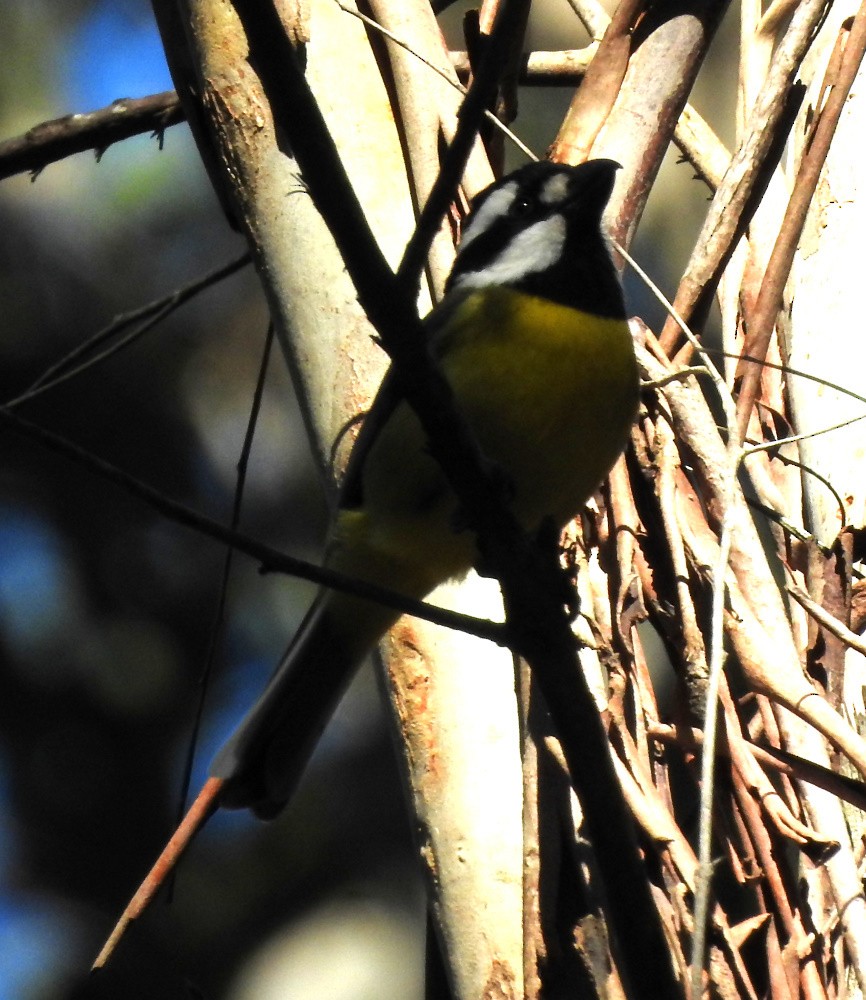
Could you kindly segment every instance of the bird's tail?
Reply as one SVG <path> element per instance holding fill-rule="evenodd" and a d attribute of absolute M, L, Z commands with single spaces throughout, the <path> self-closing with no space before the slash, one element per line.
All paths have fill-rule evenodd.
<path fill-rule="evenodd" d="M 290 798 L 325 727 L 361 661 L 396 618 L 398 614 L 382 606 L 323 590 L 314 602 L 265 689 L 212 762 L 210 774 L 225 782 L 219 805 L 229 808 L 249 808 L 264 819 L 276 815 Z"/>

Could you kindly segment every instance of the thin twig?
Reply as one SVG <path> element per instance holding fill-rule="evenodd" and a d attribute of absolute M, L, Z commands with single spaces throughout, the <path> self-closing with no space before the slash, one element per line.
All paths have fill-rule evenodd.
<path fill-rule="evenodd" d="M 759 444 L 744 444 L 743 454 L 747 457 L 762 452 L 778 449 L 784 446 L 815 438 L 850 426 L 866 418 L 866 413 L 859 415 L 816 430 L 804 432 L 779 438 L 772 439 Z"/>
<path fill-rule="evenodd" d="M 199 680 L 199 691 L 183 774 L 176 826 L 180 825 L 185 815 L 199 733 L 203 719 L 210 680 L 222 633 L 235 549 L 228 545 L 224 557 L 217 603 L 212 624 L 204 665 Z M 229 525 L 232 531 L 239 531 L 249 460 L 252 450 L 253 440 L 260 412 L 275 333 L 272 321 L 268 326 L 240 456 L 237 465 L 237 475 Z"/>
<path fill-rule="evenodd" d="M 94 149 L 98 159 L 111 144 L 149 131 L 159 137 L 161 145 L 163 130 L 183 121 L 185 116 L 176 95 L 172 90 L 136 99 L 128 98 L 116 100 L 109 106 L 89 113 L 71 115 L 38 124 L 22 135 L 0 142 L 0 179 L 30 171 L 34 180 L 47 165 L 79 152 Z"/>
<path fill-rule="evenodd" d="M 866 404 L 866 397 L 852 389 L 841 384 L 804 370 L 795 368 L 786 363 L 777 363 L 755 357 L 746 353 L 733 353 L 704 345 L 703 350 L 706 355 L 723 357 L 735 360 L 742 360 L 767 368 L 800 378 L 808 380 L 836 391 L 862 403 Z"/>
<path fill-rule="evenodd" d="M 339 0 L 333 0 L 341 10 L 359 19 L 365 24 L 405 50 L 439 76 L 465 97 L 468 89 L 462 83 L 454 80 L 449 72 L 428 59 L 404 40 L 369 16 L 344 4 Z M 575 67 L 579 64 L 576 58 L 559 59 L 552 65 L 550 59 L 542 60 L 535 72 L 538 78 L 534 82 L 538 84 L 557 76 L 576 72 Z M 538 158 L 519 137 L 490 111 L 485 109 L 484 114 L 485 119 L 497 128 L 522 152 L 530 159 L 534 160 Z M 468 57 L 466 53 L 455 52 L 450 54 L 456 72 L 460 73 L 460 67 L 465 64 L 468 77 Z M 568 53 L 541 53 L 545 56 L 568 56 Z M 591 56 L 583 56 L 583 62 L 587 62 Z"/>
<path fill-rule="evenodd" d="M 251 262 L 250 253 L 244 253 L 237 259 L 172 292 L 166 296 L 116 317 L 112 322 L 77 346 L 58 361 L 49 366 L 26 390 L 5 404 L 6 408 L 13 408 L 27 402 L 112 356 L 138 339 L 182 305 L 209 287 L 229 276 Z M 107 348 L 79 364 L 74 364 L 138 320 L 145 320 L 139 326 Z"/>
<path fill-rule="evenodd" d="M 223 544 L 228 545 L 258 561 L 262 572 L 283 573 L 394 608 L 402 613 L 466 632 L 505 646 L 509 645 L 507 626 L 468 616 L 411 599 L 386 588 L 360 581 L 326 567 L 321 567 L 283 553 L 171 499 L 164 494 L 109 462 L 84 449 L 65 438 L 30 421 L 5 407 L 0 407 L 0 423 L 55 451 L 142 501 L 168 519 Z"/>
<path fill-rule="evenodd" d="M 211 776 L 206 781 L 196 799 L 132 898 L 98 954 L 91 968 L 91 972 L 97 972 L 104 967 L 132 922 L 144 913 L 161 887 L 165 883 L 196 834 L 218 807 L 224 779 Z"/>
<path fill-rule="evenodd" d="M 798 586 L 790 584 L 786 588 L 787 593 L 804 608 L 811 617 L 850 648 L 866 656 L 866 641 L 859 635 L 848 628 L 834 616 L 811 598 L 805 590 Z"/>
<path fill-rule="evenodd" d="M 698 374 L 702 372 L 710 377 L 715 387 L 720 400 L 728 416 L 732 417 L 735 413 L 733 401 L 722 376 L 710 356 L 678 311 L 647 273 L 620 243 L 612 241 L 615 249 L 635 272 L 647 288 L 665 309 L 668 316 L 678 327 L 704 362 L 703 368 L 690 367 L 677 370 L 677 374 L 688 371 Z M 652 382 L 645 385 L 656 384 Z"/>

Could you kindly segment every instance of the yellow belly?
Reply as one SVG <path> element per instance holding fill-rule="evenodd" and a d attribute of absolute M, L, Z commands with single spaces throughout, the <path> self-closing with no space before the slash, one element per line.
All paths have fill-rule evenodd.
<path fill-rule="evenodd" d="M 442 369 L 452 386 L 462 414 L 472 428 L 486 457 L 501 467 L 513 486 L 513 510 L 525 528 L 532 531 L 548 516 L 561 526 L 574 516 L 608 471 L 625 445 L 637 404 L 638 379 L 630 334 L 625 320 L 603 319 L 506 289 L 493 289 L 472 293 L 454 312 L 434 343 Z M 420 425 L 410 408 L 403 403 L 380 433 L 367 458 L 363 476 L 364 508 L 339 515 L 329 553 L 329 564 L 421 597 L 440 581 L 467 571 L 475 557 L 474 540 L 470 532 L 453 530 L 457 502 L 437 465 L 428 454 Z"/>

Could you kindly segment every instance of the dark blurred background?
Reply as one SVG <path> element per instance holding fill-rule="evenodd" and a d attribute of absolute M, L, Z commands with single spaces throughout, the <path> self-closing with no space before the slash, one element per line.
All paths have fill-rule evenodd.
<path fill-rule="evenodd" d="M 244 815 L 220 814 L 211 821 L 180 868 L 172 906 L 158 905 L 132 932 L 107 971 L 91 981 L 83 971 L 175 824 L 183 766 L 217 605 L 224 552 L 216 544 L 172 523 L 83 468 L 4 428 L 0 430 L 0 1000 L 58 997 L 405 998 L 421 995 L 423 905 L 409 826 L 371 670 L 362 673 L 330 728 L 296 801 L 277 821 L 264 825 Z M 162 151 L 154 138 L 140 137 L 109 149 L 99 163 L 88 153 L 48 167 L 35 181 L 20 176 L 0 183 L 0 400 L 15 398 L 52 363 L 122 313 L 164 295 L 243 253 L 244 246 L 223 220 L 185 125 L 168 130 Z M 20 408 L 22 413 L 211 517 L 229 520 L 236 470 L 266 332 L 267 310 L 249 267 L 193 300 L 127 350 Z M 146 0 L 6 0 L 0 9 L 0 139 L 15 135 L 41 121 L 172 87 Z M 193 782 L 198 788 L 212 752 L 259 690 L 305 609 L 310 588 L 278 576 L 263 576 L 243 557 L 236 559 Z M 295 554 L 316 559 L 326 523 L 323 496 L 312 467 L 285 365 L 274 352 L 247 481 L 242 530 Z M 689 250 L 705 193 L 690 184 L 694 225 L 657 210 L 648 212 L 638 249 L 653 276 L 669 284 Z M 540 154 L 552 140 L 571 91 L 525 94 L 521 133 Z M 585 38 L 563 3 L 567 28 L 534 21 L 535 47 L 578 46 Z M 659 313 L 633 290 L 635 311 Z"/>

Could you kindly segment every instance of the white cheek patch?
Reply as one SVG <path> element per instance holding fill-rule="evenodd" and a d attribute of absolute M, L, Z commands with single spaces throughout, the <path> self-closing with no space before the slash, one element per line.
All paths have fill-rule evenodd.
<path fill-rule="evenodd" d="M 468 289 L 515 283 L 531 274 L 542 272 L 552 266 L 561 256 L 566 237 L 566 222 L 562 215 L 556 214 L 533 224 L 515 236 L 507 245 L 499 256 L 488 263 L 481 270 L 460 274 L 455 283 L 454 288 Z"/>
<path fill-rule="evenodd" d="M 558 173 L 550 177 L 544 184 L 540 194 L 540 198 L 543 203 L 549 205 L 557 204 L 563 201 L 568 193 L 569 179 L 565 173 Z"/>
<path fill-rule="evenodd" d="M 462 252 L 473 241 L 489 229 L 492 223 L 497 219 L 506 214 L 517 193 L 518 187 L 515 182 L 510 182 L 489 195 L 462 234 L 458 251 Z"/>

